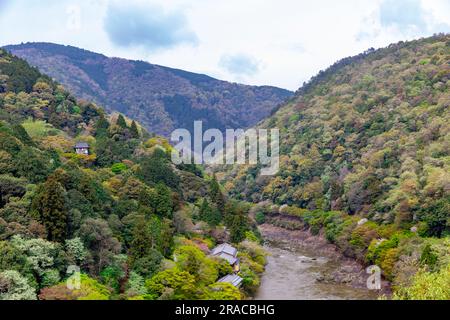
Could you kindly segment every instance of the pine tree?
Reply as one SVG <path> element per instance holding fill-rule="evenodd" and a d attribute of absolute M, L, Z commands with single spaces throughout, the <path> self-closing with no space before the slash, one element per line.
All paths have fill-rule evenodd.
<path fill-rule="evenodd" d="M 137 222 L 134 228 L 133 233 L 132 241 L 130 245 L 130 259 L 132 264 L 137 260 L 144 257 L 148 252 L 151 247 L 152 240 L 150 236 L 147 224 L 144 217 L 140 217 Z"/>
<path fill-rule="evenodd" d="M 48 236 L 48 240 L 62 242 L 65 238 L 67 229 L 68 219 L 66 203 L 66 192 L 62 185 L 60 184 L 55 176 L 50 176 L 43 186 L 42 192 L 40 195 L 39 207 L 40 219 L 46 228 Z"/>
<path fill-rule="evenodd" d="M 222 192 L 221 191 L 220 186 L 217 180 L 215 175 L 214 174 L 213 178 L 210 183 L 209 187 L 210 197 L 212 201 L 216 206 L 222 216 L 223 216 L 225 207 L 225 198 Z"/>
<path fill-rule="evenodd" d="M 137 126 L 134 120 L 133 120 L 131 124 L 130 131 L 133 138 L 138 139 L 140 136 Z"/>
<path fill-rule="evenodd" d="M 170 190 L 165 184 L 161 183 L 159 183 L 156 187 L 156 191 L 157 193 L 155 210 L 156 214 L 160 216 L 161 217 L 171 218 L 172 216 L 173 207 L 172 194 Z"/>
<path fill-rule="evenodd" d="M 245 238 L 245 232 L 248 231 L 248 222 L 247 218 L 243 212 L 239 212 L 233 216 L 231 220 L 230 231 L 230 239 L 232 243 L 238 243 L 244 240 Z"/>
<path fill-rule="evenodd" d="M 118 118 L 116 122 L 117 125 L 122 128 L 127 129 L 128 127 L 126 123 L 126 121 L 122 114 L 119 114 Z"/>
<path fill-rule="evenodd" d="M 96 132 L 96 137 L 99 138 L 99 137 L 106 138 L 108 135 L 109 123 L 107 119 L 102 115 L 101 115 L 95 126 Z"/>
<path fill-rule="evenodd" d="M 209 205 L 207 199 L 203 199 L 202 206 L 201 204 L 199 216 L 200 220 L 207 222 L 210 226 L 216 226 L 220 223 L 221 219 L 221 215 L 218 209 Z"/>

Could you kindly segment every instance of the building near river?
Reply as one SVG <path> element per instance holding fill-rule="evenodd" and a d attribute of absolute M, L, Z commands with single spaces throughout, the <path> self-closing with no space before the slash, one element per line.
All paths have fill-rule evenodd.
<path fill-rule="evenodd" d="M 233 271 L 237 274 L 240 270 L 239 264 L 239 260 L 237 256 L 238 252 L 238 250 L 234 247 L 226 243 L 219 245 L 213 249 L 212 248 L 211 254 L 212 256 L 216 256 L 224 259 L 228 261 L 233 268 Z"/>
<path fill-rule="evenodd" d="M 238 288 L 240 287 L 243 281 L 243 278 L 235 274 L 230 274 L 218 280 L 218 282 L 220 282 L 229 283 Z"/>

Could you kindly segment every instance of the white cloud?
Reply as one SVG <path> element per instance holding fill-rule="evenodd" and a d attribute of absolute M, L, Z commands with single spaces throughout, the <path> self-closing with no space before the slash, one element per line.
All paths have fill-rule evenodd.
<path fill-rule="evenodd" d="M 46 41 L 73 45 L 112 56 L 146 60 L 150 62 L 208 74 L 228 81 L 242 81 L 249 84 L 274 85 L 295 90 L 305 81 L 340 58 L 361 52 L 370 47 L 381 47 L 400 40 L 406 40 L 444 30 L 450 25 L 450 5 L 448 0 L 399 0 L 407 8 L 408 17 L 397 17 L 404 9 L 396 9 L 388 5 L 393 0 L 344 0 L 340 1 L 326 0 L 309 1 L 305 0 L 195 0 L 134 0 L 126 2 L 141 6 L 160 7 L 163 12 L 177 12 L 176 16 L 181 17 L 182 29 L 165 24 L 157 24 L 158 33 L 169 35 L 169 45 L 163 45 L 156 51 L 144 45 L 119 46 L 111 40 L 104 27 L 109 0 L 71 1 L 44 0 L 37 2 L 17 0 L 9 3 L 8 10 L 0 11 L 0 30 L 8 30 L 0 34 L 0 45 L 31 41 Z M 246 56 L 257 62 L 257 72 L 236 73 L 232 68 L 224 68 L 222 57 L 237 53 Z M 80 6 L 80 29 L 67 28 L 68 6 Z M 198 40 L 195 47 L 186 37 L 178 38 L 180 30 L 186 30 Z M 134 45 L 142 40 L 133 37 Z M 153 35 L 144 39 L 154 40 Z"/>

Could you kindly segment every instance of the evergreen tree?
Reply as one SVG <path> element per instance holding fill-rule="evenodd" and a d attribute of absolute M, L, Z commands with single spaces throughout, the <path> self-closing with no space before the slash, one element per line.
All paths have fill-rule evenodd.
<path fill-rule="evenodd" d="M 179 188 L 179 178 L 174 172 L 168 162 L 167 156 L 165 152 L 157 148 L 150 157 L 145 157 L 141 160 L 140 167 L 138 174 L 143 181 L 149 185 L 153 185 L 157 184 L 161 182 L 172 188 L 176 189 Z"/>
<path fill-rule="evenodd" d="M 27 178 L 30 182 L 35 183 L 43 182 L 48 176 L 51 173 L 50 160 L 46 155 L 39 151 L 33 148 L 29 147 L 24 147 L 18 154 L 16 160 L 16 165 L 17 171 L 19 175 Z"/>
<path fill-rule="evenodd" d="M 14 136 L 20 140 L 20 141 L 26 145 L 31 146 L 35 146 L 35 144 L 32 139 L 22 125 L 18 124 L 12 127 L 12 129 Z"/>
<path fill-rule="evenodd" d="M 131 264 L 133 264 L 137 260 L 144 257 L 148 252 L 151 248 L 150 244 L 152 243 L 147 224 L 144 217 L 139 217 L 137 222 L 134 228 L 133 232 L 132 243 L 131 241 L 129 252 Z"/>
<path fill-rule="evenodd" d="M 119 114 L 118 118 L 116 122 L 117 125 L 122 128 L 127 129 L 128 127 L 126 123 L 126 121 L 122 114 Z"/>
<path fill-rule="evenodd" d="M 156 191 L 157 193 L 155 207 L 154 209 L 156 214 L 160 216 L 161 217 L 171 218 L 172 216 L 173 207 L 172 194 L 170 190 L 165 184 L 161 183 L 159 183 L 156 187 Z"/>
<path fill-rule="evenodd" d="M 225 223 L 230 232 L 230 240 L 234 243 L 238 243 L 245 239 L 245 233 L 250 229 L 246 211 L 244 207 L 237 202 L 231 201 L 227 203 L 225 211 Z"/>
<path fill-rule="evenodd" d="M 64 241 L 67 229 L 68 219 L 66 203 L 66 192 L 62 185 L 58 181 L 55 176 L 50 176 L 43 186 L 42 191 L 38 196 L 38 211 L 40 215 L 40 220 L 46 228 L 48 236 L 48 240 L 61 242 Z"/>
<path fill-rule="evenodd" d="M 215 174 L 210 182 L 209 187 L 209 191 L 210 197 L 212 201 L 216 206 L 222 216 L 224 214 L 225 206 L 225 198 L 220 188 L 220 186 L 217 180 Z"/>
<path fill-rule="evenodd" d="M 95 134 L 97 138 L 101 138 L 99 137 L 106 138 L 108 135 L 109 123 L 107 119 L 102 115 L 101 115 L 98 120 L 95 126 L 96 132 Z"/>
<path fill-rule="evenodd" d="M 134 120 L 133 120 L 130 128 L 130 132 L 133 138 L 138 139 L 140 136 L 138 128 Z"/>
<path fill-rule="evenodd" d="M 210 226 L 216 226 L 220 223 L 221 219 L 221 215 L 218 209 L 209 205 L 208 201 L 205 199 L 203 199 L 202 206 L 201 204 L 199 216 L 200 220 L 207 222 Z"/>
<path fill-rule="evenodd" d="M 233 215 L 229 229 L 230 229 L 230 238 L 231 242 L 235 243 L 239 243 L 245 239 L 245 232 L 248 231 L 248 221 L 246 216 L 242 212 L 238 212 L 240 213 Z"/>

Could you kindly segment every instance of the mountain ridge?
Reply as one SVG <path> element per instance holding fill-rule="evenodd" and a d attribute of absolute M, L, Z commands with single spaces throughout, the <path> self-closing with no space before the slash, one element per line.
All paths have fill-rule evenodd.
<path fill-rule="evenodd" d="M 210 76 L 153 64 L 142 61 L 111 57 L 82 49 L 50 43 L 27 43 L 18 45 L 8 45 L 3 48 L 24 59 L 65 86 L 80 98 L 93 101 L 105 107 L 109 112 L 118 111 L 133 119 L 140 121 L 149 131 L 167 136 L 176 128 L 192 128 L 194 120 L 204 120 L 204 128 L 246 128 L 256 124 L 270 114 L 275 107 L 293 95 L 290 91 L 270 86 L 254 86 L 238 84 L 216 79 Z"/>

